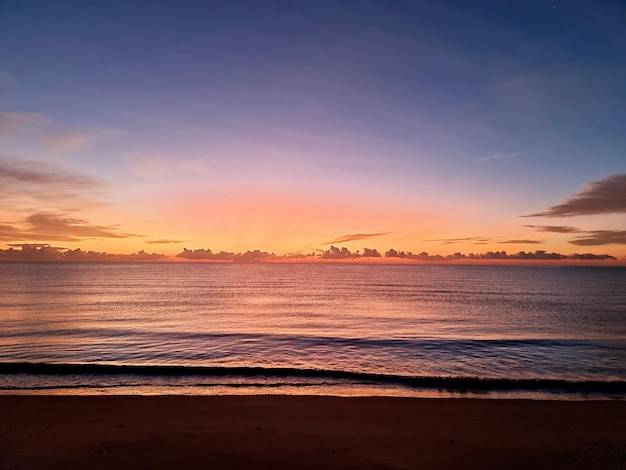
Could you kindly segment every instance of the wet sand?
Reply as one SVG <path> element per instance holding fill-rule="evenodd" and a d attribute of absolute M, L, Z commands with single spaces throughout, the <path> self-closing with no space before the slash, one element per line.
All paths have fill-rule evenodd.
<path fill-rule="evenodd" d="M 0 396 L 0 469 L 136 469 L 204 468 L 213 469 L 323 469 L 342 468 L 365 469 L 441 468 L 626 468 L 626 401 L 552 401 L 452 399 L 294 397 L 290 396 L 155 397 Z"/>

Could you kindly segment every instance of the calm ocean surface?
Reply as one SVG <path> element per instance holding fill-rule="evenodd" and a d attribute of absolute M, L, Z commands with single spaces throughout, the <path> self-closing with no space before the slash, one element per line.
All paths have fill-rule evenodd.
<path fill-rule="evenodd" d="M 294 264 L 196 264 L 192 263 L 104 264 L 0 263 L 0 393 L 145 394 L 203 394 L 294 393 L 352 395 L 462 396 L 469 393 L 490 396 L 626 397 L 626 267 L 562 267 Z"/>

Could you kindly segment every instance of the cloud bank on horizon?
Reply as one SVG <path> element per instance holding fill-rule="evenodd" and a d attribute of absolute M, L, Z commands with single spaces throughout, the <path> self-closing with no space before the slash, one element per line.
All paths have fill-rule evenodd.
<path fill-rule="evenodd" d="M 398 1 L 378 2 L 348 0 L 307 2 L 276 1 L 262 7 L 252 0 L 167 2 L 92 2 L 25 0 L 4 5 L 0 21 L 0 246 L 17 257 L 18 247 L 28 246 L 26 256 L 89 258 L 179 256 L 182 245 L 219 248 L 226 258 L 315 253 L 328 259 L 385 256 L 389 253 L 426 253 L 424 259 L 482 251 L 486 259 L 519 259 L 500 255 L 502 246 L 529 259 L 557 259 L 580 247 L 603 251 L 598 256 L 626 257 L 626 163 L 626 91 L 621 80 L 626 74 L 623 2 L 611 0 L 599 4 L 577 2 L 555 5 L 538 0 L 523 2 Z M 156 245 L 166 253 L 147 255 Z M 195 257 L 218 255 L 193 251 Z"/>

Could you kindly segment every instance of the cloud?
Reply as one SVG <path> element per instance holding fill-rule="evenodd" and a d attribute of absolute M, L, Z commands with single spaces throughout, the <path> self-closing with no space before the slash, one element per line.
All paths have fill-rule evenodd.
<path fill-rule="evenodd" d="M 0 223 L 8 223 L 16 226 L 20 225 L 25 214 L 36 212 L 47 212 L 68 213 L 80 210 L 92 209 L 103 204 L 99 197 L 104 196 L 107 185 L 100 180 L 84 174 L 66 170 L 61 167 L 42 162 L 21 160 L 0 157 L 0 209 L 5 220 Z"/>
<path fill-rule="evenodd" d="M 172 244 L 185 243 L 190 241 L 188 240 L 177 240 L 163 239 L 160 239 L 156 240 L 147 240 L 146 243 L 149 244 Z"/>
<path fill-rule="evenodd" d="M 137 237 L 140 235 L 123 233 L 118 232 L 119 227 L 115 226 L 109 226 L 95 225 L 84 219 L 67 217 L 59 214 L 40 212 L 28 216 L 25 220 L 25 225 L 31 233 L 37 234 L 37 240 L 51 240 L 76 241 L 82 238 L 122 238 Z"/>
<path fill-rule="evenodd" d="M 568 226 L 555 226 L 547 225 L 549 226 L 539 225 L 524 225 L 524 227 L 532 228 L 536 230 L 541 232 L 560 233 L 578 233 L 582 231 L 576 227 Z"/>
<path fill-rule="evenodd" d="M 43 137 L 42 141 L 45 146 L 61 150 L 72 151 L 85 147 L 91 139 L 91 137 L 84 134 L 61 132 L 54 133 L 49 133 Z"/>
<path fill-rule="evenodd" d="M 24 233 L 20 230 L 13 224 L 0 224 L 0 241 L 7 241 L 24 240 L 29 238 L 24 237 Z"/>
<path fill-rule="evenodd" d="M 547 211 L 521 216 L 524 217 L 568 217 L 582 215 L 593 215 L 598 214 L 621 213 L 626 212 L 626 174 L 616 174 L 588 184 L 586 188 L 565 201 L 566 202 L 550 207 Z"/>
<path fill-rule="evenodd" d="M 43 162 L 21 160 L 0 157 L 0 209 L 4 210 L 5 218 L 12 212 L 14 217 L 21 217 L 24 212 L 31 212 L 35 206 L 40 210 L 67 211 L 88 208 L 102 204 L 96 199 L 104 193 L 106 186 L 102 181 L 84 174 L 74 172 Z"/>
<path fill-rule="evenodd" d="M 585 235 L 577 237 L 573 240 L 569 241 L 571 244 L 579 246 L 589 246 L 612 245 L 626 245 L 626 231 L 610 230 L 600 230 L 596 231 L 591 231 L 585 232 Z"/>
<path fill-rule="evenodd" d="M 493 252 L 489 251 L 485 253 L 476 255 L 472 254 L 468 255 L 468 259 L 495 260 L 615 260 L 616 258 L 607 254 L 574 254 L 566 255 L 558 253 L 552 253 L 541 250 L 538 250 L 534 252 L 527 252 L 523 251 L 513 254 L 507 254 L 506 251 L 501 251 Z"/>
<path fill-rule="evenodd" d="M 510 160 L 514 159 L 519 155 L 516 153 L 510 153 L 506 154 L 495 154 L 475 159 L 475 162 L 483 162 L 499 160 Z"/>
<path fill-rule="evenodd" d="M 191 250 L 184 248 L 182 252 L 177 254 L 176 257 L 184 259 L 193 260 L 218 261 L 243 262 L 255 262 L 268 261 L 277 258 L 274 254 L 259 250 L 247 251 L 244 253 L 234 253 L 222 251 L 218 253 L 214 253 L 209 249 L 201 249 Z"/>
<path fill-rule="evenodd" d="M 326 242 L 321 245 L 331 245 L 337 243 L 343 243 L 347 242 L 374 238 L 387 235 L 392 232 L 383 232 L 379 233 L 366 233 L 348 234 Z"/>
<path fill-rule="evenodd" d="M 582 230 L 578 228 L 570 226 L 547 226 L 525 225 L 525 227 L 533 228 L 542 232 L 565 233 L 580 234 L 568 242 L 574 245 L 581 246 L 619 245 L 626 245 L 626 231 L 612 230 L 600 230 L 590 231 Z"/>
<path fill-rule="evenodd" d="M 66 152 L 80 149 L 90 142 L 97 134 L 101 134 L 103 131 L 81 131 L 71 130 L 57 123 L 50 117 L 37 113 L 23 113 L 0 110 L 0 136 L 5 137 L 11 137 L 15 139 L 24 139 L 30 143 L 36 143 L 41 145 L 43 149 Z"/>
<path fill-rule="evenodd" d="M 89 238 L 125 238 L 137 237 L 141 235 L 120 232 L 118 226 L 112 226 L 96 225 L 85 219 L 70 217 L 65 215 L 46 212 L 38 212 L 28 216 L 18 223 L 9 225 L 0 223 L 0 240 L 7 241 L 59 241 L 74 242 Z"/>
<path fill-rule="evenodd" d="M 40 242 L 57 241 L 77 241 L 87 238 L 125 238 L 142 236 L 123 232 L 117 225 L 103 225 L 95 224 L 86 218 L 74 215 L 79 211 L 83 211 L 103 203 L 94 198 L 107 186 L 101 181 L 84 174 L 70 171 L 42 162 L 0 158 L 0 210 L 4 219 L 0 221 L 0 240 L 14 242 L 36 241 Z"/>
<path fill-rule="evenodd" d="M 44 243 L 23 243 L 19 244 L 9 244 L 10 248 L 4 250 L 0 249 L 0 261 L 46 261 L 69 262 L 136 262 L 157 261 L 165 259 L 166 255 L 141 251 L 131 254 L 114 254 L 103 252 L 84 251 L 79 248 L 73 250 Z M 280 256 L 260 250 L 254 250 L 241 253 L 220 252 L 216 254 L 209 249 L 189 250 L 185 248 L 176 257 L 180 259 L 202 261 L 235 262 L 271 262 L 307 259 L 312 260 L 341 260 L 364 259 L 381 256 L 377 250 L 364 248 L 363 253 L 353 252 L 344 247 L 340 248 L 334 246 L 320 255 L 312 254 L 292 254 Z M 539 250 L 532 252 L 521 251 L 517 253 L 509 254 L 505 251 L 488 252 L 479 254 L 471 254 L 455 253 L 447 256 L 433 255 L 423 252 L 418 254 L 390 249 L 384 254 L 385 258 L 397 258 L 425 262 L 453 262 L 461 260 L 524 260 L 528 261 L 539 260 L 545 261 L 574 260 L 594 261 L 617 260 L 613 256 L 606 254 L 576 253 L 567 255 Z M 624 256 L 621 261 L 626 261 Z"/>
<path fill-rule="evenodd" d="M 544 243 L 543 241 L 530 239 L 515 239 L 511 240 L 503 241 L 497 243 L 506 244 L 540 244 Z"/>
<path fill-rule="evenodd" d="M 16 262 L 25 261 L 46 261 L 69 262 L 141 262 L 162 260 L 166 256 L 158 253 L 147 253 L 143 251 L 131 254 L 112 254 L 104 252 L 84 251 L 80 249 L 69 250 L 65 248 L 51 246 L 46 244 L 26 244 L 14 245 L 8 249 L 4 250 L 0 249 L 0 261 L 12 261 Z M 13 247 L 18 247 L 21 249 L 17 250 Z"/>
<path fill-rule="evenodd" d="M 453 244 L 469 242 L 473 244 L 486 244 L 492 242 L 492 238 L 480 237 L 465 237 L 461 238 L 450 238 L 440 239 L 424 240 L 430 242 L 440 242 L 443 244 Z"/>
<path fill-rule="evenodd" d="M 360 255 L 357 253 L 353 253 L 345 247 L 339 248 L 334 246 L 330 246 L 329 250 L 324 251 L 320 256 L 323 259 L 347 259 L 358 258 Z"/>
<path fill-rule="evenodd" d="M 60 169 L 44 162 L 28 161 L 4 158 L 0 160 L 0 185 L 4 186 L 20 184 L 44 186 L 53 187 L 54 191 L 72 189 L 88 189 L 92 190 L 99 187 L 105 187 L 103 183 L 96 179 L 85 175 Z"/>
<path fill-rule="evenodd" d="M 208 163 L 205 159 L 197 158 L 181 160 L 180 158 L 172 158 L 164 155 L 144 154 L 135 153 L 128 156 L 127 159 L 132 167 L 133 172 L 138 176 L 148 179 L 157 179 L 165 176 L 170 177 L 175 173 L 197 174 L 208 174 L 210 170 Z"/>

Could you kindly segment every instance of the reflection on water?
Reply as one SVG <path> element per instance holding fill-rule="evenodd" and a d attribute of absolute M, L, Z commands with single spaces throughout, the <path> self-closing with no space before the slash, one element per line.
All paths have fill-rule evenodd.
<path fill-rule="evenodd" d="M 288 367 L 382 373 L 415 376 L 530 378 L 552 378 L 574 380 L 626 380 L 626 268 L 463 266 L 186 264 L 31 264 L 0 264 L 0 311 L 3 327 L 0 333 L 0 362 L 36 362 Z"/>

